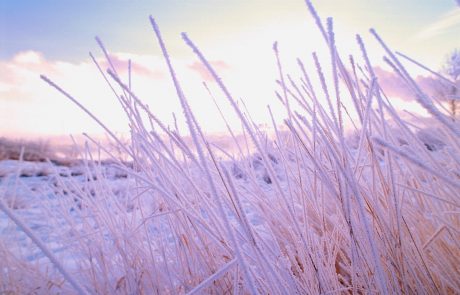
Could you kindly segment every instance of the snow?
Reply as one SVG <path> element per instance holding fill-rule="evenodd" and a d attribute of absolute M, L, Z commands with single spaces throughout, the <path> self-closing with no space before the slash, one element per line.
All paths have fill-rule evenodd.
<path fill-rule="evenodd" d="M 71 269 L 78 265 L 78 258 L 69 253 L 69 242 L 58 235 L 67 232 L 77 231 L 88 225 L 89 219 L 85 219 L 85 214 L 81 207 L 87 205 L 79 195 L 90 187 L 101 185 L 107 186 L 113 193 L 118 202 L 107 201 L 108 206 L 115 206 L 119 201 L 126 206 L 126 214 L 131 215 L 134 224 L 139 227 L 143 222 L 134 201 L 129 199 L 128 195 L 134 184 L 133 180 L 123 171 L 109 164 L 104 164 L 95 169 L 90 169 L 82 164 L 68 167 L 58 166 L 51 163 L 40 163 L 10 160 L 0 161 L 0 195 L 6 203 L 40 238 L 52 252 L 57 255 L 65 266 Z M 0 236 L 6 243 L 9 249 L 19 257 L 23 257 L 30 262 L 38 261 L 43 265 L 50 265 L 46 257 L 18 227 L 10 220 L 6 214 L 0 211 Z M 271 183 L 259 156 L 255 155 L 249 164 L 254 170 L 254 176 L 266 191 L 271 191 Z M 243 200 L 242 204 L 251 224 L 263 232 L 262 220 L 256 211 L 248 201 Z M 242 177 L 242 172 L 235 163 L 225 163 L 231 170 L 235 178 L 241 184 L 248 184 L 247 176 Z M 149 227 L 152 234 L 172 231 L 165 219 L 157 218 L 163 221 Z M 155 204 L 150 204 L 152 215 L 157 211 L 162 212 L 161 205 Z M 238 227 L 235 217 L 228 211 L 232 223 Z M 170 243 L 174 243 L 174 237 L 171 233 L 168 238 Z M 104 176 L 99 180 L 97 175 L 100 171 Z M 202 212 L 202 217 L 208 218 L 206 212 Z M 86 192 L 94 197 L 94 191 Z M 67 220 L 70 216 L 74 217 L 72 221 Z"/>

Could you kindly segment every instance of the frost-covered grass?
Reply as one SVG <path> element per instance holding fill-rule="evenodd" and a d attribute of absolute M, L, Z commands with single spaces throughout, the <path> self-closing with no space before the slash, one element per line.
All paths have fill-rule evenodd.
<path fill-rule="evenodd" d="M 387 61 L 411 88 L 415 97 L 432 115 L 428 129 L 424 120 L 416 118 L 410 122 L 403 120 L 379 86 L 361 39 L 357 39 L 363 54 L 361 59 L 346 59 L 335 49 L 332 20 L 324 27 L 308 0 L 307 5 L 330 49 L 331 74 L 324 72 L 315 54 L 316 68 L 308 69 L 298 60 L 302 76 L 295 79 L 284 72 L 280 62 L 279 97 L 286 109 L 283 131 L 273 119 L 273 138 L 267 137 L 245 113 L 194 43 L 184 34 L 184 40 L 211 74 L 244 126 L 244 140 L 236 138 L 232 130 L 228 129 L 229 140 L 235 139 L 235 152 L 227 154 L 209 143 L 191 109 L 170 61 L 156 22 L 150 19 L 171 73 L 188 125 L 193 144 L 185 144 L 181 136 L 164 126 L 111 66 L 105 75 L 130 119 L 132 137 L 129 146 L 120 142 L 119 148 L 130 158 L 130 165 L 113 158 L 112 165 L 103 165 L 83 149 L 85 161 L 77 167 L 61 168 L 51 165 L 49 175 L 20 178 L 20 164 L 16 172 L 5 173 L 0 188 L 0 208 L 5 214 L 0 217 L 0 262 L 0 291 L 15 294 L 29 293 L 170 294 L 199 293 L 322 294 L 352 293 L 363 294 L 452 294 L 460 292 L 460 216 L 460 138 L 458 122 L 451 120 L 433 100 L 422 92 L 394 54 L 382 43 L 387 52 Z M 91 115 L 78 101 L 46 77 L 41 77 L 47 82 Z M 342 102 L 351 98 L 355 109 L 344 109 Z M 116 136 L 100 122 L 116 143 Z M 315 87 L 314 79 L 323 87 Z M 344 126 L 353 126 L 350 132 Z"/>
<path fill-rule="evenodd" d="M 52 158 L 53 156 L 50 151 L 49 145 L 45 142 L 23 142 L 19 141 L 9 140 L 5 138 L 0 138 L 0 160 L 9 160 L 7 159 L 18 160 L 21 156 L 21 149 L 23 154 L 23 159 L 30 161 L 43 161 L 48 158 Z"/>

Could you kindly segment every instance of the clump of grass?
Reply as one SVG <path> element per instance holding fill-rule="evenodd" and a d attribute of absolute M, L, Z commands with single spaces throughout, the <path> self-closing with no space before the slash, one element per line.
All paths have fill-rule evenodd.
<path fill-rule="evenodd" d="M 22 157 L 24 161 L 42 162 L 47 161 L 45 160 L 53 156 L 49 144 L 45 141 L 28 141 L 10 140 L 6 138 L 0 138 L 0 160 L 19 160 L 21 155 L 21 149 L 24 149 Z"/>
<path fill-rule="evenodd" d="M 107 73 L 101 72 L 130 119 L 131 140 L 128 146 L 74 98 L 46 77 L 42 78 L 85 111 L 102 126 L 134 164 L 128 165 L 114 157 L 114 165 L 129 175 L 123 193 L 115 191 L 100 164 L 85 150 L 85 175 L 91 175 L 82 183 L 58 177 L 59 186 L 72 195 L 59 195 L 57 211 L 43 205 L 49 221 L 50 232 L 54 232 L 63 251 L 55 254 L 29 230 L 23 221 L 3 203 L 1 207 L 38 245 L 67 282 L 60 285 L 63 289 L 72 287 L 81 293 L 138 293 L 181 294 L 187 293 L 316 294 L 347 293 L 351 294 L 442 293 L 459 293 L 459 238 L 460 148 L 458 126 L 431 102 L 376 32 L 371 32 L 382 45 L 400 78 L 410 86 L 418 100 L 432 115 L 443 142 L 432 143 L 436 148 L 427 148 L 427 136 L 418 135 L 413 123 L 403 120 L 381 89 L 361 38 L 357 35 L 357 42 L 362 52 L 362 59 L 351 58 L 345 61 L 336 47 L 332 19 L 328 19 L 326 29 L 311 3 L 307 1 L 307 6 L 328 46 L 332 71 L 327 73 L 316 54 L 311 55 L 315 66 L 310 73 L 302 60 L 298 59 L 301 76 L 296 78 L 284 72 L 277 45 L 273 46 L 279 67 L 279 98 L 286 108 L 285 131 L 281 132 L 273 117 L 273 136 L 270 140 L 243 111 L 204 54 L 185 33 L 183 38 L 209 72 L 244 126 L 243 140 L 238 139 L 229 125 L 229 138 L 235 140 L 236 152 L 221 161 L 214 155 L 221 150 L 210 144 L 188 102 L 157 25 L 150 19 L 172 78 L 192 139 L 192 144 L 184 144 L 184 138 L 167 128 L 136 95 L 129 82 L 124 82 L 117 73 L 103 44 L 97 40 L 111 66 Z M 23 260 L 21 255 L 3 251 L 1 255 L 14 256 L 2 270 L 2 290 L 32 292 L 32 287 L 12 278 L 25 271 L 23 265 L 34 264 Z M 45 261 L 30 276 L 48 275 Z M 351 125 L 356 138 L 353 143 L 346 136 L 346 125 Z M 352 98 L 354 109 L 344 109 L 342 102 Z M 54 273 L 47 280 L 58 281 L 62 278 Z M 79 210 L 69 211 L 76 198 Z M 322 87 L 316 89 L 314 80 L 318 80 Z M 101 150 L 110 154 L 106 147 L 98 145 Z M 326 107 L 319 102 L 327 100 Z"/>
<path fill-rule="evenodd" d="M 0 161 L 9 160 L 31 162 L 39 163 L 40 162 L 46 162 L 50 161 L 54 164 L 62 166 L 70 166 L 76 163 L 76 160 L 68 146 L 57 146 L 56 144 L 50 143 L 48 140 L 34 139 L 35 140 L 13 139 L 1 137 L 0 140 Z"/>

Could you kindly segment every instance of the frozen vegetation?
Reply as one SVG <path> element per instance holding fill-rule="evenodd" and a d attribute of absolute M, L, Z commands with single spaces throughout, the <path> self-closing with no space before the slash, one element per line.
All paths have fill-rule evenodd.
<path fill-rule="evenodd" d="M 335 46 L 332 20 L 321 21 L 308 0 L 307 6 L 330 50 L 330 72 L 323 72 L 320 62 L 313 53 L 316 66 L 308 68 L 298 59 L 301 76 L 293 77 L 284 72 L 281 60 L 278 95 L 286 110 L 286 117 L 282 125 L 274 119 L 271 137 L 262 132 L 243 110 L 206 59 L 206 50 L 200 51 L 185 33 L 183 39 L 211 74 L 244 126 L 243 140 L 238 140 L 229 127 L 228 138 L 235 141 L 235 150 L 227 153 L 210 144 L 189 106 L 155 21 L 150 19 L 168 66 L 188 125 L 192 143 L 184 145 L 185 139 L 163 125 L 111 66 L 104 75 L 116 94 L 131 123 L 131 144 L 117 143 L 130 160 L 121 162 L 115 155 L 110 161 L 101 161 L 85 149 L 81 151 L 82 161 L 64 166 L 49 162 L 0 161 L 0 293 L 7 294 L 337 294 L 460 294 L 460 132 L 458 121 L 453 120 L 444 109 L 440 99 L 426 95 L 402 65 L 402 57 L 393 53 L 374 30 L 370 31 L 386 52 L 386 60 L 412 92 L 414 97 L 432 117 L 423 120 L 414 115 L 411 121 L 401 118 L 377 80 L 361 39 L 356 39 L 363 55 L 353 58 L 340 55 Z M 43 75 L 45 81 L 93 117 L 78 101 Z M 353 109 L 343 107 L 342 100 L 352 100 Z M 119 141 L 107 126 L 103 126 L 114 142 Z M 111 154 L 103 145 L 101 151 Z M 273 51 L 278 58 L 276 43 Z"/>

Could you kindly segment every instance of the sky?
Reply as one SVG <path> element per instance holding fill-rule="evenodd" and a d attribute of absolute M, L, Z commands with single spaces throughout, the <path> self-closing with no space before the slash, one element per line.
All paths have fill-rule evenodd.
<path fill-rule="evenodd" d="M 94 37 L 100 36 L 121 74 L 126 76 L 127 60 L 133 63 L 133 90 L 167 124 L 173 124 L 172 113 L 176 113 L 181 127 L 185 124 L 163 59 L 148 19 L 149 14 L 157 20 L 173 61 L 196 115 L 209 132 L 221 132 L 225 126 L 203 86 L 202 81 L 208 82 L 230 123 L 238 126 L 238 121 L 231 113 L 207 74 L 180 37 L 180 33 L 185 31 L 207 56 L 236 95 L 244 100 L 250 113 L 259 121 L 267 121 L 266 105 L 277 103 L 274 94 L 276 74 L 276 65 L 271 43 L 278 41 L 282 59 L 289 71 L 296 57 L 311 59 L 311 51 L 324 55 L 325 48 L 303 0 L 268 1 L 256 0 L 191 0 L 185 1 L 109 0 L 46 0 L 42 1 L 0 0 L 0 136 L 17 137 L 30 137 L 101 132 L 100 128 L 72 103 L 38 78 L 43 73 L 68 91 L 110 127 L 121 132 L 129 129 L 121 109 L 87 53 L 92 52 L 103 66 L 108 67 Z M 379 65 L 383 53 L 367 31 L 374 27 L 392 48 L 403 52 L 434 69 L 439 69 L 448 53 L 460 45 L 460 4 L 453 0 L 318 0 L 312 1 L 322 18 L 333 16 L 338 49 L 346 53 L 357 53 L 353 34 L 360 33 L 369 48 L 371 60 Z"/>

